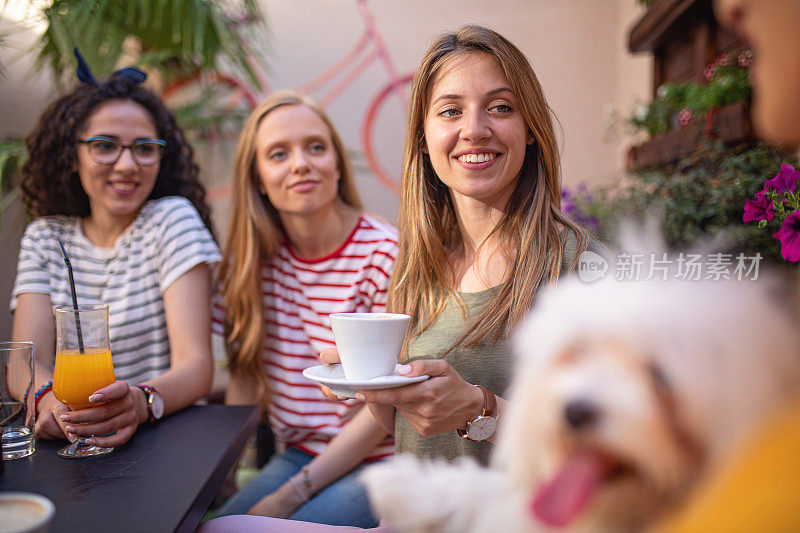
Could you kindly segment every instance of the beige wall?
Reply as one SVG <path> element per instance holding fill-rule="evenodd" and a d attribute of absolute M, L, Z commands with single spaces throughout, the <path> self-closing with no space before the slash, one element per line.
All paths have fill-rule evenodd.
<path fill-rule="evenodd" d="M 649 90 L 649 58 L 631 58 L 626 47 L 628 28 L 642 10 L 634 0 L 502 0 L 489 3 L 484 0 L 408 0 L 403 2 L 373 1 L 371 5 L 377 25 L 401 73 L 413 70 L 434 35 L 470 22 L 485 24 L 497 30 L 517 45 L 528 57 L 563 128 L 563 175 L 565 184 L 607 182 L 617 175 L 622 163 L 619 147 L 603 140 L 604 105 L 627 106 L 632 93 L 646 97 Z M 297 87 L 345 53 L 363 28 L 353 0 L 264 0 L 272 32 L 269 55 L 273 80 L 278 87 Z M 367 102 L 387 79 L 379 64 L 375 64 L 328 109 L 351 147 L 358 147 L 358 126 Z M 394 220 L 395 200 L 366 176 L 361 184 L 371 208 Z M 383 146 L 395 148 L 391 162 L 399 168 L 399 147 L 402 141 L 401 127 L 397 125 L 384 132 Z"/>
<path fill-rule="evenodd" d="M 25 29 L 0 16 L 0 33 L 6 34 L 6 48 L 0 48 L 0 58 L 4 71 L 0 76 L 0 139 L 9 136 L 24 136 L 34 125 L 43 107 L 53 95 L 53 88 L 47 76 L 30 74 L 31 57 L 22 53 L 38 38 L 36 33 Z M 0 205 L 0 341 L 9 340 L 11 333 L 11 316 L 8 310 L 8 303 L 15 275 L 19 241 L 27 221 L 21 201 L 13 199 L 19 196 L 15 193 L 4 198 Z M 6 33 L 12 26 L 15 31 Z"/>
<path fill-rule="evenodd" d="M 379 30 L 400 73 L 413 70 L 434 35 L 472 21 L 491 26 L 515 43 L 528 57 L 562 126 L 563 173 L 565 185 L 609 183 L 619 176 L 624 163 L 625 139 L 604 140 L 604 110 L 610 104 L 623 111 L 629 110 L 632 95 L 646 100 L 650 92 L 651 59 L 627 54 L 627 34 L 633 21 L 642 13 L 635 0 L 410 0 L 399 1 L 373 0 L 369 3 Z M 270 41 L 256 48 L 267 50 L 272 86 L 297 88 L 343 56 L 356 41 L 364 27 L 353 0 L 262 0 L 269 21 Z M 356 157 L 359 186 L 368 209 L 390 220 L 396 220 L 397 196 L 370 176 L 358 154 L 360 150 L 359 127 L 368 104 L 389 79 L 381 65 L 375 62 L 327 108 Z M 9 49 L 0 49 L 0 56 L 8 71 L 0 81 L 0 135 L 29 132 L 44 104 L 53 96 L 53 89 L 44 77 L 31 77 L 27 74 L 30 57 L 8 64 Z M 380 157 L 397 174 L 404 127 L 401 105 L 392 101 L 378 121 Z M 232 142 L 222 146 L 202 147 L 207 181 L 213 186 L 227 178 Z M 15 214 L 16 226 L 2 218 L 2 259 L 0 275 L 5 280 L 12 280 L 20 215 Z M 216 206 L 218 227 L 224 230 L 226 205 L 223 201 Z M 10 43 L 15 48 L 24 48 L 25 39 L 36 38 L 33 33 L 22 34 Z M 0 310 L 0 338 L 8 336 L 6 313 Z M 8 287 L 0 296 L 0 309 L 6 307 Z"/>
<path fill-rule="evenodd" d="M 615 91 L 613 103 L 613 108 L 620 114 L 624 116 L 630 116 L 636 104 L 649 103 L 652 95 L 652 83 L 653 61 L 652 54 L 646 53 L 631 55 L 628 51 L 628 35 L 631 28 L 642 15 L 645 9 L 636 2 L 624 0 L 617 0 L 618 10 L 618 22 L 615 29 Z M 620 169 L 624 168 L 627 150 L 633 143 L 633 139 L 618 131 L 614 138 L 609 140 L 609 145 L 616 150 L 617 156 L 616 160 L 617 176 Z"/>
<path fill-rule="evenodd" d="M 608 182 L 618 174 L 623 162 L 620 138 L 610 143 L 604 140 L 604 110 L 609 105 L 628 113 L 634 95 L 646 101 L 650 92 L 650 57 L 628 55 L 626 46 L 628 29 L 643 10 L 635 0 L 501 0 L 489 3 L 484 0 L 372 0 L 369 6 L 399 72 L 412 72 L 433 35 L 469 22 L 483 23 L 501 32 L 525 52 L 538 75 L 553 109 L 562 126 L 564 184 Z M 353 0 L 262 0 L 270 25 L 270 42 L 256 47 L 266 52 L 273 88 L 301 86 L 344 55 L 356 41 L 364 27 Z M 35 35 L 29 31 L 13 38 L 9 48 L 0 50 L 8 74 L 0 80 L 0 134 L 27 132 L 54 91 L 44 76 L 29 76 L 30 57 L 9 62 L 9 49 L 23 49 Z M 355 155 L 357 167 L 361 168 L 359 130 L 367 105 L 388 80 L 381 64 L 376 61 L 329 106 L 329 111 Z M 378 117 L 378 143 L 384 163 L 396 174 L 404 124 L 399 103 L 390 98 L 387 112 Z M 394 221 L 397 197 L 363 171 L 359 180 L 368 208 Z M 215 151 L 207 179 L 213 183 L 225 179 L 230 146 Z"/>

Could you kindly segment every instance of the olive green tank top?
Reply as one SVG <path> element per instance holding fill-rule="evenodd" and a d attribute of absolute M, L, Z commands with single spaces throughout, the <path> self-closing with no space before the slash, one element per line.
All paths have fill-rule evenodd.
<path fill-rule="evenodd" d="M 443 359 L 451 365 L 467 383 L 481 385 L 502 397 L 510 384 L 513 363 L 509 337 L 503 337 L 493 345 L 491 337 L 471 348 L 458 347 L 443 355 L 463 333 L 472 320 L 481 313 L 501 286 L 497 286 L 477 293 L 459 293 L 467 309 L 467 316 L 463 317 L 461 308 L 453 298 L 449 299 L 444 310 L 433 324 L 415 338 L 409 340 L 406 360 L 429 359 Z M 454 431 L 427 437 L 418 434 L 403 416 L 395 413 L 395 453 L 411 453 L 423 457 L 442 457 L 450 460 L 462 456 L 470 456 L 487 465 L 493 444 L 486 441 L 476 442 L 462 438 Z M 577 240 L 573 233 L 569 231 L 563 248 L 560 274 L 566 275 L 576 254 Z M 589 249 L 604 253 L 602 245 L 590 239 Z"/>

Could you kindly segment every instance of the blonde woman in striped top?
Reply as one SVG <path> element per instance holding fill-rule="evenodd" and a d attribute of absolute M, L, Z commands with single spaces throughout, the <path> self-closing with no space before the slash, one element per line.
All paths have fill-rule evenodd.
<path fill-rule="evenodd" d="M 326 398 L 315 383 L 302 376 L 303 369 L 318 364 L 317 353 L 334 345 L 328 313 L 385 311 L 389 279 L 397 252 L 397 233 L 394 227 L 362 212 L 344 146 L 326 114 L 308 99 L 290 91 L 274 93 L 252 113 L 241 135 L 235 159 L 233 213 L 221 270 L 221 296 L 213 311 L 215 331 L 225 336 L 232 377 L 225 400 L 231 404 L 259 404 L 268 418 L 279 445 L 282 449 L 247 486 L 219 511 L 223 515 L 250 513 L 324 523 L 368 527 L 375 526 L 364 491 L 355 479 L 360 464 L 390 455 L 394 450 L 389 435 L 371 420 L 370 413 L 354 400 L 339 402 Z"/>

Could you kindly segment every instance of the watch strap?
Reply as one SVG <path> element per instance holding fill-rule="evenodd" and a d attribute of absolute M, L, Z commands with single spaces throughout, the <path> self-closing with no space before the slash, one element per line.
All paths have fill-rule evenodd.
<path fill-rule="evenodd" d="M 466 429 L 456 429 L 457 434 L 462 438 L 471 440 L 468 433 L 469 427 L 473 422 L 483 417 L 497 418 L 497 402 L 495 394 L 481 385 L 474 385 L 475 387 L 480 389 L 483 394 L 483 399 L 484 399 L 482 411 L 477 417 L 467 423 Z"/>
<path fill-rule="evenodd" d="M 148 415 L 148 422 L 152 422 L 158 419 L 154 416 L 152 408 L 153 395 L 157 394 L 156 389 L 148 385 L 144 384 L 138 384 L 137 387 L 144 391 L 146 399 L 146 404 Z"/>
<path fill-rule="evenodd" d="M 484 403 L 482 416 L 488 416 L 496 418 L 497 412 L 497 402 L 495 394 L 484 387 L 480 385 L 474 385 L 480 389 L 481 389 L 484 395 Z"/>

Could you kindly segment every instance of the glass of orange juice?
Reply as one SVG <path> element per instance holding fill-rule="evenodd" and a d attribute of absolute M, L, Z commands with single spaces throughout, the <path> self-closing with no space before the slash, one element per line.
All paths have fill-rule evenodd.
<path fill-rule="evenodd" d="M 87 400 L 94 392 L 115 382 L 115 377 L 110 349 L 108 327 L 108 305 L 98 305 L 74 308 L 70 306 L 60 306 L 55 308 L 56 327 L 56 357 L 53 384 L 53 393 L 58 400 L 74 410 L 84 409 L 98 405 Z M 75 442 L 57 451 L 59 456 L 69 458 L 80 458 L 101 455 L 111 452 L 114 448 L 106 448 L 90 445 L 85 442 L 88 437 L 79 437 Z"/>

